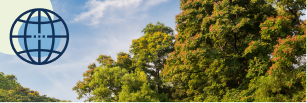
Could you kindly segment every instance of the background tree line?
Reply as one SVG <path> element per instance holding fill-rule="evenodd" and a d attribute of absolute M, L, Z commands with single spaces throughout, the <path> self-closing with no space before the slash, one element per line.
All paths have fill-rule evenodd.
<path fill-rule="evenodd" d="M 306 21 L 302 21 L 300 17 L 306 14 L 301 10 L 306 10 L 306 0 L 181 0 L 180 7 L 182 11 L 176 17 L 176 30 L 178 34 L 174 35 L 172 29 L 159 22 L 155 25 L 151 23 L 147 25 L 143 30 L 144 35 L 138 39 L 132 41 L 131 49 L 129 53 L 119 52 L 116 61 L 109 56 L 105 55 L 101 55 L 96 59 L 99 64 L 90 64 L 87 71 L 83 74 L 84 78 L 72 89 L 77 92 L 80 98 L 86 98 L 86 101 L 137 101 L 141 102 L 148 101 L 180 101 L 184 102 L 189 101 L 199 102 L 224 101 L 246 102 L 248 101 L 267 102 L 306 101 Z"/>
<path fill-rule="evenodd" d="M 13 75 L 6 75 L 2 72 L 0 72 L 0 102 L 71 102 L 70 100 L 66 101 L 67 100 L 61 100 L 54 98 L 48 97 L 45 95 L 39 95 L 39 93 L 38 91 L 30 90 L 30 88 L 26 88 L 22 86 L 17 82 L 17 78 Z"/>

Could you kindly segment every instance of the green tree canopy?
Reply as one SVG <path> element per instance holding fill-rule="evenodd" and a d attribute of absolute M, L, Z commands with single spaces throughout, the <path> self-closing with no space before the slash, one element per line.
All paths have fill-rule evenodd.
<path fill-rule="evenodd" d="M 135 62 L 136 69 L 138 69 L 143 71 L 148 75 L 152 90 L 157 89 L 159 93 L 167 93 L 169 88 L 167 86 L 163 85 L 162 78 L 160 75 L 161 70 L 164 69 L 164 66 L 166 62 L 167 55 L 174 50 L 174 39 L 173 30 L 169 27 L 164 25 L 163 23 L 157 22 L 156 26 L 151 23 L 146 26 L 143 30 L 144 35 L 138 39 L 133 40 L 132 43 L 130 53 L 134 55 L 133 59 Z"/>
<path fill-rule="evenodd" d="M 147 102 L 160 101 L 157 93 L 150 89 L 150 85 L 147 81 L 147 75 L 142 71 L 136 71 L 131 68 L 131 60 L 130 55 L 126 53 L 120 52 L 117 57 L 117 63 L 109 56 L 102 55 L 98 57 L 97 62 L 101 65 L 96 68 L 96 64 L 90 64 L 88 67 L 89 70 L 84 73 L 84 81 L 79 81 L 75 87 L 73 88 L 79 95 L 78 99 L 86 97 L 86 101 L 103 102 L 101 101 L 108 102 L 131 101 L 149 101 Z"/>
<path fill-rule="evenodd" d="M 303 13 L 297 11 L 305 9 L 306 5 L 306 1 L 298 0 L 276 0 L 267 1 L 261 0 L 193 0 L 182 0 L 180 5 L 182 12 L 176 16 L 176 29 L 178 33 L 176 37 L 175 51 L 169 55 L 165 68 L 162 72 L 165 79 L 173 85 L 172 101 L 268 101 L 301 101 L 305 100 L 306 88 L 305 69 L 294 69 L 293 64 L 299 64 L 298 58 L 306 54 L 305 43 L 306 36 L 305 27 L 305 23 L 298 19 Z M 298 68 L 305 68 L 305 62 L 304 65 L 299 65 Z"/>
<path fill-rule="evenodd" d="M 160 76 L 160 72 L 163 68 L 165 63 L 165 59 L 167 58 L 167 54 L 173 51 L 174 40 L 173 31 L 171 28 L 166 26 L 162 23 L 157 22 L 156 26 L 151 23 L 146 26 L 143 30 L 144 36 L 138 39 L 132 41 L 130 53 L 134 56 L 131 58 L 130 54 L 121 52 L 117 54 L 117 61 L 115 61 L 109 56 L 101 55 L 97 60 L 100 66 L 96 66 L 96 64 L 90 64 L 87 69 L 90 69 L 83 74 L 84 78 L 83 81 L 79 81 L 73 89 L 79 94 L 78 99 L 86 97 L 86 101 L 145 101 L 150 102 L 159 101 L 168 101 L 167 96 L 164 94 L 168 92 L 168 87 L 164 85 Z"/>
<path fill-rule="evenodd" d="M 2 72 L 0 72 L 0 102 L 60 102 L 61 100 L 54 98 L 48 97 L 45 95 L 39 95 L 39 93 L 38 91 L 30 90 L 30 88 L 26 88 L 22 86 L 17 82 L 17 78 L 13 75 L 6 75 Z M 66 102 L 71 102 L 70 100 Z"/>

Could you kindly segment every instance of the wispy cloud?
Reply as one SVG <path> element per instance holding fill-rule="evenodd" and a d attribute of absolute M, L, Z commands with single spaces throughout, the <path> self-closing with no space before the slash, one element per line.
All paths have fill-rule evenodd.
<path fill-rule="evenodd" d="M 151 6 L 157 5 L 164 2 L 169 1 L 167 0 L 148 0 L 146 4 L 146 5 Z"/>
<path fill-rule="evenodd" d="M 99 0 L 90 0 L 86 3 L 85 8 L 88 11 L 83 12 L 75 17 L 74 20 L 75 22 L 86 21 L 90 21 L 91 26 L 92 25 L 96 25 L 99 24 L 106 13 L 106 12 L 111 11 L 112 11 L 115 13 L 117 13 L 119 11 L 125 11 L 124 13 L 131 15 L 135 12 L 140 11 L 146 10 L 150 7 L 157 5 L 166 1 L 168 0 L 107 0 L 103 1 Z M 123 19 L 115 19 L 120 17 L 113 17 L 112 18 L 108 18 L 109 20 L 118 21 L 116 22 L 126 21 Z"/>

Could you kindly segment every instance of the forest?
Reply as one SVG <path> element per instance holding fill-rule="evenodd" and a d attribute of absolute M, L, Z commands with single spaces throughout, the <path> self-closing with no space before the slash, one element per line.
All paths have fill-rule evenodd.
<path fill-rule="evenodd" d="M 181 0 L 180 6 L 181 12 L 175 16 L 176 20 L 176 35 L 173 29 L 159 22 L 154 24 L 150 23 L 141 31 L 144 35 L 137 39 L 132 40 L 129 52 L 118 52 L 116 60 L 108 54 L 101 55 L 97 55 L 96 63 L 89 64 L 88 70 L 81 74 L 84 78 L 78 82 L 72 89 L 78 94 L 78 99 L 85 99 L 85 102 L 306 102 L 306 21 L 299 18 L 305 15 L 306 5 L 306 0 Z M 0 101 L 50 101 L 54 102 L 65 101 L 41 95 L 37 92 L 23 87 L 18 83 L 14 75 L 5 75 L 1 72 L 0 77 Z"/>

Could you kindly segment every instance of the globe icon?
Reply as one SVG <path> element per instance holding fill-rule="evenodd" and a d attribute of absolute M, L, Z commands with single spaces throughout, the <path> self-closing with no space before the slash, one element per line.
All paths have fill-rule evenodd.
<path fill-rule="evenodd" d="M 69 37 L 69 32 L 66 24 L 64 20 L 56 13 L 50 10 L 41 8 L 35 8 L 37 9 L 33 9 L 26 11 L 19 16 L 17 18 L 14 22 L 11 28 L 10 33 L 10 43 L 14 52 L 19 58 L 28 63 L 36 65 L 44 65 L 53 62 L 63 55 L 68 45 Z M 62 24 L 64 27 L 64 33 L 62 33 L 56 24 Z M 16 28 L 15 27 L 18 22 L 21 22 L 22 24 L 19 29 L 17 26 Z M 59 48 L 61 42 L 62 42 L 63 46 L 62 48 Z M 58 19 L 52 20 L 52 14 L 53 16 Z M 14 29 L 18 28 L 18 32 L 17 33 Z M 20 45 L 21 50 L 17 50 Z M 22 18 L 26 18 L 26 20 L 20 19 Z M 39 16 L 34 16 L 34 14 L 36 14 Z M 65 38 L 65 42 L 63 42 L 61 41 L 64 40 Z M 62 49 L 63 50 L 56 50 L 58 49 Z M 46 16 L 41 16 L 44 15 Z"/>

